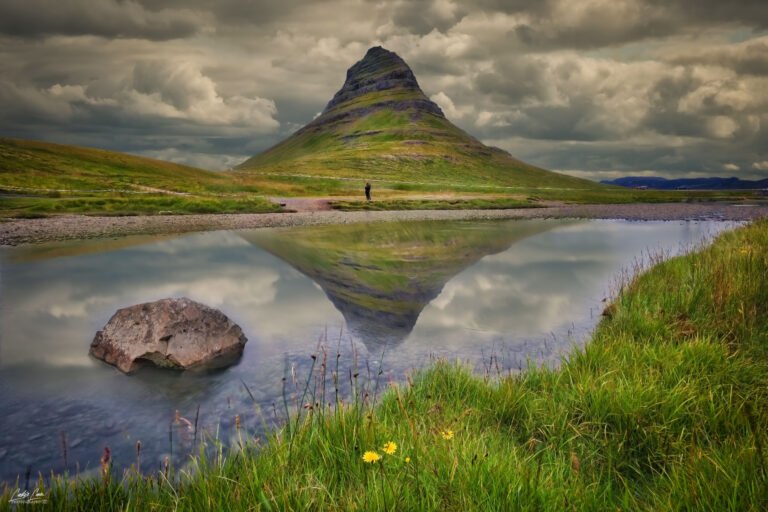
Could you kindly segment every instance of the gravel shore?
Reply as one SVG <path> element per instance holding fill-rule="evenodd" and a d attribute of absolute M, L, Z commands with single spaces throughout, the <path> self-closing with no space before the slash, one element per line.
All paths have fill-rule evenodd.
<path fill-rule="evenodd" d="M 571 218 L 649 220 L 716 220 L 745 221 L 768 216 L 768 204 L 754 205 L 734 205 L 715 203 L 684 203 L 636 204 L 567 205 L 538 208 L 495 210 L 436 210 L 352 212 L 330 211 L 315 211 L 292 213 L 189 215 L 161 216 L 109 217 L 67 215 L 38 219 L 7 220 L 0 224 L 0 246 L 12 246 L 65 240 L 114 237 L 143 234 L 163 234 L 218 230 L 249 229 L 267 227 L 285 227 L 306 225 L 396 221 L 529 218 Z"/>

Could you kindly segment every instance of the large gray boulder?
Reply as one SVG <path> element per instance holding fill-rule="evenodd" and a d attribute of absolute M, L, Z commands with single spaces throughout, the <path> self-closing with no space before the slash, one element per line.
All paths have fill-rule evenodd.
<path fill-rule="evenodd" d="M 108 363 L 127 373 L 133 372 L 143 363 L 150 362 L 160 367 L 178 369 L 201 367 L 222 366 L 236 361 L 241 355 L 247 340 L 240 327 L 220 311 L 186 298 L 174 299 L 164 299 L 154 302 L 131 306 L 118 310 L 101 330 L 96 333 L 90 348 L 91 355 Z"/>

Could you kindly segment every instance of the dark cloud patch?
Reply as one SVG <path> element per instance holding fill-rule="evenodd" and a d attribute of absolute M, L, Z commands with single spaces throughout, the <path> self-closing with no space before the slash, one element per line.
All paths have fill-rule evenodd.
<path fill-rule="evenodd" d="M 521 104 L 529 100 L 543 100 L 547 94 L 548 88 L 546 76 L 546 65 L 532 58 L 523 56 L 518 58 L 497 61 L 497 66 L 492 70 L 482 72 L 474 79 L 478 93 L 491 95 L 495 100 L 515 104 Z"/>
<path fill-rule="evenodd" d="M 391 19 L 394 25 L 414 34 L 424 35 L 436 30 L 444 32 L 455 24 L 459 16 L 466 12 L 455 3 L 448 0 L 415 0 L 397 2 L 391 14 Z"/>
<path fill-rule="evenodd" d="M 519 44 L 531 50 L 542 51 L 567 48 L 572 49 L 593 49 L 677 36 L 698 36 L 702 30 L 714 27 L 748 27 L 755 30 L 768 29 L 768 12 L 762 0 L 741 0 L 734 2 L 722 2 L 718 0 L 674 0 L 670 1 L 652 0 L 611 0 L 587 2 L 571 2 L 562 0 L 539 2 L 501 2 L 489 1 L 474 3 L 475 9 L 461 7 L 458 11 L 463 15 L 475 13 L 480 11 L 490 14 L 497 12 L 512 15 L 508 34 Z"/>
<path fill-rule="evenodd" d="M 541 20 L 534 26 L 522 24 L 515 27 L 514 34 L 518 41 L 532 50 L 542 50 L 568 48 L 581 49 L 589 49 L 613 46 L 659 37 L 674 35 L 678 30 L 678 26 L 672 21 L 665 19 L 658 20 L 638 18 L 627 23 L 622 20 L 623 16 L 622 12 L 605 12 L 597 10 L 580 13 L 573 24 L 550 24 L 545 20 Z"/>
<path fill-rule="evenodd" d="M 703 137 L 707 135 L 706 126 L 702 117 L 698 115 L 689 113 L 683 113 L 676 111 L 652 111 L 645 117 L 644 124 L 650 129 L 661 134 L 685 137 Z"/>
<path fill-rule="evenodd" d="M 586 142 L 566 145 L 532 141 L 525 139 L 510 139 L 506 141 L 494 141 L 499 145 L 532 163 L 546 168 L 567 171 L 579 170 L 574 174 L 596 179 L 643 173 L 656 175 L 679 176 L 712 176 L 735 175 L 747 179 L 766 178 L 766 172 L 751 168 L 754 162 L 759 162 L 764 154 L 754 150 L 748 150 L 737 153 L 732 152 L 727 144 L 698 141 L 682 146 L 671 144 L 662 138 L 655 138 L 634 143 L 618 144 L 600 141 Z M 724 170 L 726 165 L 738 167 L 740 171 Z"/>
<path fill-rule="evenodd" d="M 668 60 L 672 63 L 686 66 L 695 65 L 712 65 L 731 69 L 737 73 L 743 75 L 768 76 L 768 37 L 763 37 L 756 40 L 726 47 L 716 47 L 700 48 L 684 51 Z"/>
<path fill-rule="evenodd" d="M 264 26 L 291 20 L 301 16 L 314 9 L 323 10 L 327 5 L 326 16 L 331 18 L 339 8 L 339 0 L 282 0 L 278 1 L 268 0 L 134 0 L 148 9 L 193 9 L 197 11 L 205 11 L 215 19 L 217 28 L 247 25 Z M 353 4 L 348 1 L 340 3 Z"/>
<path fill-rule="evenodd" d="M 295 10 L 302 7 L 303 2 L 299 0 L 282 0 L 278 2 L 267 0 L 225 0 L 211 3 L 206 1 L 200 2 L 200 6 L 204 8 L 209 7 L 220 21 L 237 24 L 246 23 L 262 24 L 275 22 L 291 16 Z M 324 0 L 319 0 L 318 3 L 323 3 Z"/>
<path fill-rule="evenodd" d="M 678 21 L 700 24 L 720 25 L 729 24 L 751 27 L 758 29 L 768 28 L 768 11 L 763 0 L 734 0 L 727 2 L 716 0 L 645 0 L 648 5 L 666 12 Z"/>
<path fill-rule="evenodd" d="M 526 107 L 505 114 L 497 115 L 495 124 L 478 129 L 472 130 L 485 137 L 492 136 L 524 137 L 531 139 L 557 141 L 581 141 L 612 140 L 616 138 L 616 134 L 612 130 L 610 125 L 605 123 L 600 117 L 594 115 L 595 109 L 592 98 L 584 97 L 574 97 L 565 105 L 544 104 Z"/>
<path fill-rule="evenodd" d="M 662 77 L 648 92 L 651 105 L 643 121 L 644 126 L 660 134 L 690 137 L 699 137 L 707 135 L 703 117 L 698 113 L 680 111 L 680 103 L 683 98 L 702 84 L 701 80 L 693 75 L 692 69 L 688 68 L 682 74 Z"/>
<path fill-rule="evenodd" d="M 0 32 L 11 35 L 28 38 L 52 35 L 93 35 L 110 38 L 143 38 L 160 41 L 190 36 L 202 28 L 205 17 L 197 13 L 184 9 L 173 9 L 151 10 L 132 0 L 123 1 L 117 0 L 4 0 L 0 5 Z"/>

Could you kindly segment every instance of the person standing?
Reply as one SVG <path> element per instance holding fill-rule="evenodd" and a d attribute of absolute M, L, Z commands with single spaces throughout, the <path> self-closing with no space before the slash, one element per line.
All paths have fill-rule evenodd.
<path fill-rule="evenodd" d="M 365 187 L 365 191 L 366 199 L 369 201 L 371 201 L 371 186 L 370 182 L 366 182 Z"/>

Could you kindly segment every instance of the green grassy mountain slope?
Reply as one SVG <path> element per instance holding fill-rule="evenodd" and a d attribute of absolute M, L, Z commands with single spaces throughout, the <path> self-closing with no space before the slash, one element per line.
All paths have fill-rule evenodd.
<path fill-rule="evenodd" d="M 380 47 L 374 47 L 358 62 L 348 70 L 345 83 L 329 103 L 321 115 L 287 139 L 240 165 L 239 170 L 276 175 L 300 175 L 455 184 L 489 184 L 528 187 L 554 187 L 588 189 L 600 189 L 599 184 L 547 171 L 521 162 L 502 150 L 486 146 L 451 123 L 436 104 L 422 92 L 410 68 L 399 56 Z"/>
<path fill-rule="evenodd" d="M 231 180 L 226 175 L 163 161 L 96 149 L 25 140 L 0 138 L 0 187 L 11 189 L 36 190 L 34 189 L 93 191 L 141 190 L 143 186 L 178 192 L 198 192 L 229 189 Z"/>
<path fill-rule="evenodd" d="M 55 213 L 96 213 L 116 215 L 166 213 L 221 213 L 275 211 L 280 208 L 271 202 L 253 195 L 257 188 L 225 173 L 213 172 L 167 162 L 103 150 L 24 140 L 0 138 L 0 217 L 34 217 Z"/>

